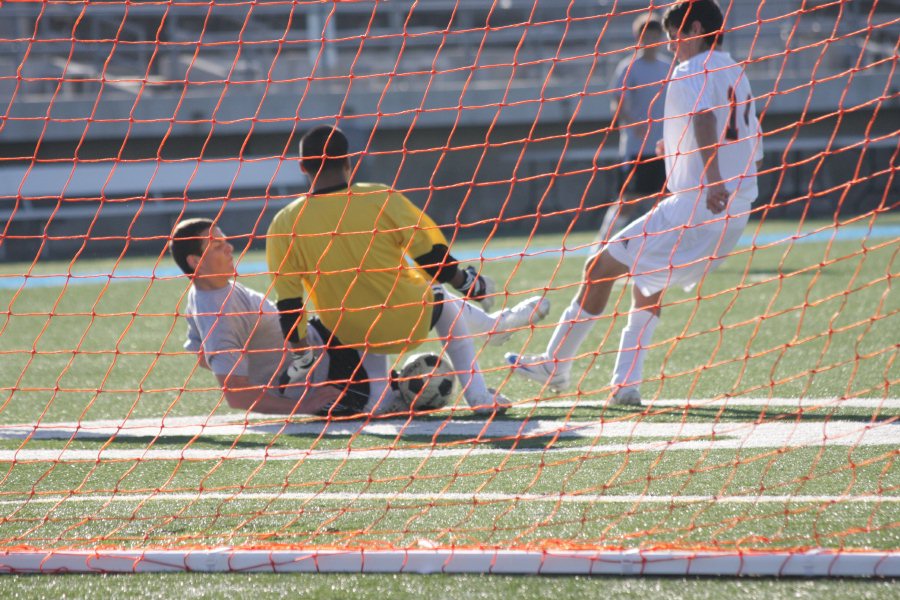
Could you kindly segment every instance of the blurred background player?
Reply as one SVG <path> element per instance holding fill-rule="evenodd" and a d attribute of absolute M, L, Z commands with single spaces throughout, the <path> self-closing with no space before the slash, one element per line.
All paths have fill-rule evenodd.
<path fill-rule="evenodd" d="M 378 183 L 351 183 L 351 167 L 347 137 L 336 127 L 320 126 L 306 133 L 300 141 L 300 165 L 311 181 L 310 190 L 279 212 L 270 225 L 266 244 L 268 267 L 272 274 L 283 333 L 294 351 L 292 377 L 299 381 L 317 360 L 317 349 L 308 338 L 306 297 L 332 335 L 329 345 L 353 347 L 363 354 L 375 398 L 387 385 L 387 355 L 405 352 L 425 342 L 432 327 L 437 331 L 461 385 L 466 402 L 476 410 L 490 412 L 506 410 L 510 402 L 494 390 L 488 390 L 477 363 L 473 335 L 493 334 L 489 341 L 497 344 L 510 336 L 512 332 L 546 316 L 550 302 L 537 296 L 491 315 L 463 299 L 492 303 L 492 283 L 472 267 L 460 268 L 437 225 L 402 194 Z M 452 285 L 463 298 L 446 290 L 442 284 Z M 383 409 L 377 405 L 368 407 L 377 412 Z"/>
<path fill-rule="evenodd" d="M 697 0 L 673 4 L 666 12 L 663 21 L 677 64 L 668 83 L 663 139 L 657 150 L 664 155 L 670 194 L 648 213 L 625 228 L 586 263 L 584 279 L 573 301 L 561 316 L 544 353 L 536 355 L 506 355 L 515 373 L 559 390 L 569 386 L 572 361 L 608 301 L 614 282 L 627 275 L 633 284 L 633 305 L 621 337 L 611 383 L 610 404 L 640 405 L 639 385 L 643 376 L 643 361 L 660 316 L 662 292 L 675 284 L 689 289 L 720 264 L 737 242 L 747 222 L 752 202 L 757 198 L 757 166 L 762 157 L 762 132 L 755 112 L 754 97 L 743 68 L 719 48 L 722 42 L 724 21 L 720 7 L 712 0 Z"/>
<path fill-rule="evenodd" d="M 233 259 L 233 247 L 212 220 L 199 218 L 180 221 L 174 229 L 170 246 L 171 255 L 182 271 L 191 278 L 184 315 L 189 326 L 184 348 L 199 353 L 201 365 L 213 372 L 221 386 L 227 403 L 232 408 L 267 413 L 299 413 L 318 414 L 326 411 L 343 398 L 365 395 L 366 383 L 360 370 L 361 356 L 353 349 L 329 349 L 308 386 L 283 386 L 281 380 L 287 363 L 285 346 L 275 306 L 261 294 L 235 281 L 236 270 Z M 319 321 L 310 329 L 310 339 L 321 346 L 329 333 Z M 338 385 L 329 385 L 328 382 L 342 382 Z"/>
<path fill-rule="evenodd" d="M 666 81 L 672 62 L 659 56 L 664 39 L 664 32 L 660 19 L 643 13 L 634 20 L 632 29 L 636 43 L 635 54 L 620 61 L 615 70 L 614 93 L 611 98 L 611 112 L 619 133 L 619 150 L 622 163 L 620 168 L 621 184 L 618 203 L 607 207 L 597 238 L 597 242 L 606 242 L 625 226 L 651 208 L 665 191 L 665 161 L 656 155 L 656 143 L 662 139 Z"/>

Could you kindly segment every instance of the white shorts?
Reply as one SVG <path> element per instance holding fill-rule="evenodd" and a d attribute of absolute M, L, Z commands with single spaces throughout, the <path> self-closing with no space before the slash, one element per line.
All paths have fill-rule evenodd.
<path fill-rule="evenodd" d="M 643 295 L 648 296 L 677 284 L 690 291 L 707 273 L 712 272 L 733 249 L 744 231 L 755 195 L 739 194 L 732 197 L 727 210 L 714 216 L 706 207 L 705 195 L 697 192 L 687 192 L 668 196 L 649 212 L 620 231 L 604 248 L 613 258 L 627 267 L 634 284 Z"/>

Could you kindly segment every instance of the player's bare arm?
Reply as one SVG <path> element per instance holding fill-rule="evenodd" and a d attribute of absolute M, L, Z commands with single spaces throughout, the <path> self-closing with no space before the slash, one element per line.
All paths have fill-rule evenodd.
<path fill-rule="evenodd" d="M 217 378 L 222 388 L 226 401 L 231 408 L 270 414 L 317 414 L 329 408 L 340 396 L 341 391 L 334 387 L 326 385 L 317 387 L 311 386 L 307 388 L 293 407 L 289 399 L 269 392 L 251 383 L 248 377 L 239 375 L 217 375 Z"/>
<path fill-rule="evenodd" d="M 696 114 L 692 119 L 695 136 L 705 165 L 706 193 L 706 200 L 707 208 L 714 214 L 721 213 L 727 207 L 729 195 L 723 183 L 718 161 L 718 154 L 719 134 L 715 115 L 711 110 Z"/>

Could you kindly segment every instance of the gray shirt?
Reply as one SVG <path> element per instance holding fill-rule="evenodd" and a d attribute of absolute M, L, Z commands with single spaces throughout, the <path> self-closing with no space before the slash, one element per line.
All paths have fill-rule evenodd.
<path fill-rule="evenodd" d="M 195 352 L 202 350 L 213 373 L 224 376 L 231 374 L 249 377 L 250 385 L 269 388 L 270 392 L 296 400 L 301 396 L 304 390 L 302 386 L 290 386 L 282 391 L 278 386 L 278 380 L 286 365 L 285 346 L 277 309 L 265 296 L 236 282 L 216 290 L 201 290 L 191 285 L 184 313 L 188 326 L 184 349 Z M 382 355 L 371 354 L 348 356 L 344 348 L 343 362 L 338 364 L 340 376 L 345 378 L 347 368 L 353 371 L 351 378 L 368 382 L 377 401 L 389 379 L 387 358 Z M 311 383 L 320 384 L 329 381 L 331 366 L 335 350 L 322 351 L 325 343 L 316 326 L 307 329 L 306 342 L 317 351 L 318 359 L 310 377 Z M 362 361 L 364 369 L 357 372 L 356 367 Z M 342 378 L 333 383 L 343 383 Z"/>
<path fill-rule="evenodd" d="M 283 370 L 284 340 L 279 323 L 277 310 L 273 304 L 261 294 L 236 282 L 217 290 L 201 290 L 192 285 L 188 294 L 185 315 L 188 325 L 187 339 L 184 344 L 185 350 L 196 351 L 202 349 L 212 372 L 221 376 L 234 375 L 247 376 L 252 384 L 262 386 L 271 384 L 273 375 Z"/>
<path fill-rule="evenodd" d="M 666 82 L 671 62 L 658 59 L 635 58 L 629 57 L 619 63 L 615 71 L 615 89 L 620 95 L 619 119 L 620 153 L 622 157 L 627 159 L 654 155 L 656 143 L 663 135 L 663 126 L 666 90 Z"/>

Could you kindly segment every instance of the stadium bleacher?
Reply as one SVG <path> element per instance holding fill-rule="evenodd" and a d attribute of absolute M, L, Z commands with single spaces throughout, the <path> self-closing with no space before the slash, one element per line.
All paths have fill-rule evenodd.
<path fill-rule="evenodd" d="M 495 161 L 471 173 L 479 149 L 459 153 L 443 174 L 409 166 L 408 147 L 440 148 L 448 144 L 447 130 L 454 126 L 458 139 L 484 139 L 485 126 L 496 127 L 494 141 L 517 142 L 506 149 L 514 156 L 537 140 L 552 139 L 571 128 L 599 132 L 610 120 L 607 90 L 615 64 L 631 51 L 630 21 L 648 5 L 634 0 L 583 3 L 554 0 L 530 3 L 425 0 L 417 3 L 364 3 L 298 4 L 282 2 L 19 4 L 5 5 L 0 35 L 8 41 L 0 58 L 0 97 L 8 98 L 0 141 L 0 211 L 9 234 L 52 216 L 75 233 L 99 210 L 85 200 L 133 199 L 116 205 L 122 216 L 147 209 L 178 215 L 185 202 L 158 202 L 160 197 L 209 202 L 205 207 L 254 194 L 284 196 L 301 192 L 305 181 L 293 165 L 280 167 L 277 179 L 269 167 L 294 151 L 293 141 L 306 127 L 340 117 L 340 125 L 356 130 L 356 139 L 368 148 L 367 165 L 383 173 L 403 168 L 393 183 L 408 189 L 427 191 L 440 220 L 479 220 L 478 205 L 496 208 L 496 191 L 472 190 L 489 201 L 460 207 L 462 192 L 431 189 L 435 182 L 498 181 L 521 177 L 512 161 Z M 890 65 L 859 70 L 895 51 L 887 37 L 899 27 L 880 29 L 862 44 L 842 43 L 845 35 L 866 27 L 867 3 L 849 4 L 835 20 L 834 3 L 787 2 L 758 4 L 726 1 L 730 31 L 725 45 L 736 57 L 750 57 L 749 73 L 768 123 L 795 122 L 799 114 L 826 114 L 840 98 L 846 106 L 859 106 L 892 88 Z M 814 154 L 835 133 L 823 127 L 804 130 L 802 147 Z M 572 149 L 591 154 L 602 141 L 615 149 L 615 138 L 587 135 L 572 140 Z M 540 177 L 516 188 L 526 197 L 541 197 L 550 183 Z M 534 153 L 548 160 L 526 165 L 533 172 L 554 170 L 553 147 Z M 521 126 L 537 123 L 532 139 L 521 139 Z M 895 16 L 888 10 L 878 16 L 889 23 Z M 781 132 L 783 144 L 795 137 L 793 132 Z M 431 166 L 438 157 L 416 157 Z M 186 190 L 187 174 L 200 164 Z M 585 178 L 571 177 L 567 183 L 578 186 Z M 245 144 L 251 151 L 234 153 Z"/>

